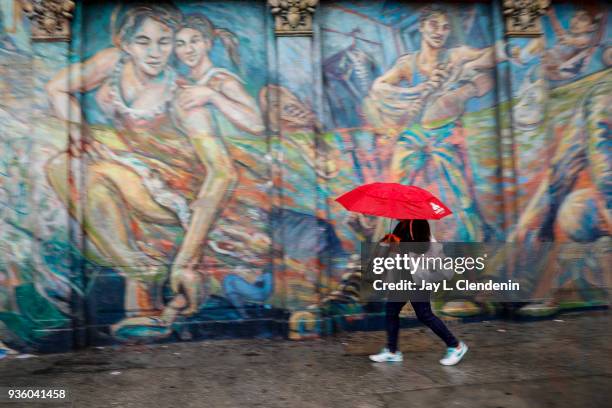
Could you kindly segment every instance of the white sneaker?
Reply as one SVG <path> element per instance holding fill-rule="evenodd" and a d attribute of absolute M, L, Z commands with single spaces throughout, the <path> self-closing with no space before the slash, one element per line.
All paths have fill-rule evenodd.
<path fill-rule="evenodd" d="M 459 363 L 468 350 L 467 346 L 464 342 L 460 342 L 458 347 L 451 347 L 447 348 L 447 352 L 445 356 L 439 361 L 441 365 L 450 366 Z"/>
<path fill-rule="evenodd" d="M 383 348 L 381 352 L 377 354 L 369 356 L 370 360 L 377 362 L 403 362 L 403 356 L 400 351 L 394 352 L 396 353 L 391 353 L 388 348 Z"/>

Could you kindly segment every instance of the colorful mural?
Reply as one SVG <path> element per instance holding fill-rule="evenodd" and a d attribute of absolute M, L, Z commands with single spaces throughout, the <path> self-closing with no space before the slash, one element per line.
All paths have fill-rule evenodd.
<path fill-rule="evenodd" d="M 531 298 L 522 300 L 519 313 L 532 316 L 552 314 L 565 307 L 608 305 L 612 193 L 610 140 L 611 70 L 609 6 L 553 5 L 542 19 L 545 35 L 534 38 L 505 38 L 500 3 L 323 2 L 317 10 L 313 37 L 275 37 L 266 2 L 157 2 L 146 4 L 103 2 L 76 5 L 72 43 L 32 43 L 16 2 L 2 1 L 0 11 L 0 120 L 3 124 L 0 145 L 0 341 L 19 350 L 62 350 L 85 344 L 284 334 L 299 340 L 337 330 L 371 328 L 381 309 L 359 298 L 359 242 L 374 239 L 392 225 L 380 220 L 348 213 L 332 199 L 360 183 L 390 181 L 419 185 L 437 194 L 455 213 L 434 225 L 438 241 L 513 241 L 527 256 L 496 268 L 497 277 L 522 279 L 532 290 Z M 485 298 L 439 298 L 438 307 L 450 317 L 485 313 L 498 307 Z M 526 261 L 550 242 L 589 243 L 589 255 L 573 256 L 553 251 L 533 265 Z"/>

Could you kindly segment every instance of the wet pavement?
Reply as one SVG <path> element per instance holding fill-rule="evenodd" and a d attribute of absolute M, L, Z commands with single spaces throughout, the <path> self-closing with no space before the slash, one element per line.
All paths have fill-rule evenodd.
<path fill-rule="evenodd" d="M 367 358 L 367 354 L 378 350 L 384 341 L 383 332 L 347 333 L 329 338 L 299 342 L 277 339 L 223 340 L 162 345 L 106 347 L 72 353 L 38 356 L 27 359 L 6 358 L 0 362 L 0 385 L 16 387 L 65 387 L 71 394 L 72 403 L 0 403 L 0 407 L 133 407 L 183 408 L 192 407 L 348 407 L 352 408 L 399 407 L 487 407 L 495 408 L 542 407 L 605 407 L 612 401 L 612 315 L 609 311 L 563 314 L 555 320 L 528 322 L 495 321 L 451 324 L 451 329 L 471 347 L 464 360 L 455 367 L 444 367 L 437 362 L 445 349 L 440 341 L 424 329 L 402 329 L 400 343 L 405 359 L 403 363 L 373 364 Z"/>

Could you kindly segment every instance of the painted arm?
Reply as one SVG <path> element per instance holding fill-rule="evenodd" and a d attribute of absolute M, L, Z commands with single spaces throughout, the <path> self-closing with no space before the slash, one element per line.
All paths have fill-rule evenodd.
<path fill-rule="evenodd" d="M 548 12 L 548 16 L 550 20 L 553 30 L 555 33 L 557 37 L 562 37 L 566 35 L 566 31 L 563 28 L 558 19 L 554 10 L 554 7 L 549 7 Z"/>
<path fill-rule="evenodd" d="M 495 64 L 495 46 L 479 49 L 464 46 L 459 48 L 457 53 L 459 54 L 458 58 L 460 63 L 464 61 L 463 68 L 479 70 L 477 69 L 486 69 L 493 68 Z"/>
<path fill-rule="evenodd" d="M 542 37 L 533 39 L 527 45 L 521 49 L 519 47 L 517 54 L 516 59 L 520 63 L 526 64 L 533 59 L 541 55 L 545 50 L 545 40 L 543 36 Z M 497 62 L 503 62 L 502 60 Z"/>
<path fill-rule="evenodd" d="M 390 69 L 374 81 L 371 88 L 373 93 L 383 96 L 399 96 L 407 94 L 415 95 L 420 93 L 423 87 L 421 85 L 406 87 L 397 85 L 403 80 L 408 81 L 412 73 L 410 67 L 412 59 L 416 57 L 415 54 L 411 54 L 400 57 Z"/>
<path fill-rule="evenodd" d="M 57 118 L 68 122 L 70 136 L 77 146 L 81 140 L 82 110 L 75 93 L 86 92 L 99 87 L 108 76 L 114 66 L 119 60 L 120 54 L 118 49 L 111 48 L 99 52 L 94 56 L 86 61 L 72 64 L 59 71 L 45 86 L 51 108 Z"/>
<path fill-rule="evenodd" d="M 189 138 L 198 157 L 205 167 L 206 177 L 199 191 L 196 199 L 191 203 L 192 213 L 191 219 L 182 244 L 173 263 L 171 274 L 171 288 L 177 294 L 182 287 L 188 300 L 188 308 L 185 314 L 196 312 L 200 298 L 200 284 L 196 268 L 206 242 L 207 235 L 218 213 L 230 195 L 238 179 L 238 175 L 231 158 L 221 138 L 214 134 L 210 113 L 205 109 L 201 107 L 186 110 L 175 104 L 177 125 Z"/>
<path fill-rule="evenodd" d="M 584 49 L 590 46 L 593 41 L 591 37 L 587 35 L 575 36 L 565 36 L 560 43 L 566 45 L 573 46 L 580 50 Z"/>
<path fill-rule="evenodd" d="M 182 109 L 190 109 L 210 103 L 216 106 L 234 125 L 243 130 L 256 135 L 263 135 L 265 128 L 261 115 L 255 101 L 246 91 L 240 82 L 233 78 L 228 78 L 223 83 L 220 91 L 215 90 L 208 86 L 183 86 L 178 98 L 179 104 Z"/>

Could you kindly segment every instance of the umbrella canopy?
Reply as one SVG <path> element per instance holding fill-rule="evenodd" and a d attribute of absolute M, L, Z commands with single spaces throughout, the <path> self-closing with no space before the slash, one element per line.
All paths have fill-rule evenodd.
<path fill-rule="evenodd" d="M 453 213 L 451 210 L 436 197 L 428 191 L 418 187 L 396 183 L 383 183 L 377 182 L 360 186 L 338 197 L 336 201 L 343 205 L 347 210 L 364 214 L 399 219 L 440 219 Z"/>

